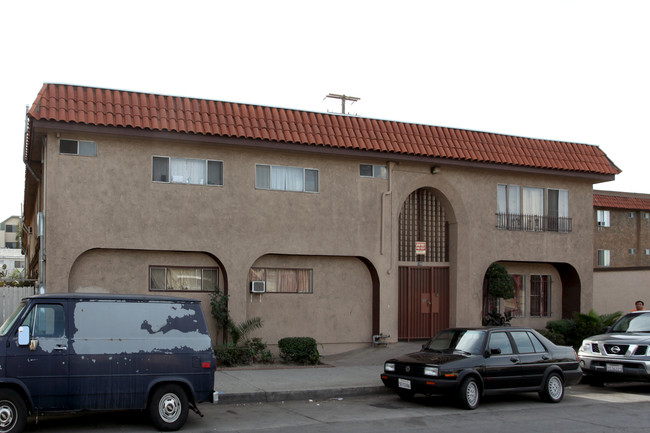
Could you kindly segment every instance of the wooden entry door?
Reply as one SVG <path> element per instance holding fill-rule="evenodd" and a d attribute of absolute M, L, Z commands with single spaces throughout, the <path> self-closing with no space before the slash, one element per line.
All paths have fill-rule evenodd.
<path fill-rule="evenodd" d="M 398 340 L 429 339 L 439 331 L 449 326 L 449 267 L 399 267 L 399 295 Z"/>

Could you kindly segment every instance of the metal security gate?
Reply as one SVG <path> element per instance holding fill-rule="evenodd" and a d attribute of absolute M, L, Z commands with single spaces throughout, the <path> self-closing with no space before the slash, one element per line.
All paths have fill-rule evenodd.
<path fill-rule="evenodd" d="M 409 341 L 415 339 L 428 339 L 441 330 L 449 326 L 449 267 L 421 267 L 399 267 L 399 303 L 398 326 L 398 339 Z"/>

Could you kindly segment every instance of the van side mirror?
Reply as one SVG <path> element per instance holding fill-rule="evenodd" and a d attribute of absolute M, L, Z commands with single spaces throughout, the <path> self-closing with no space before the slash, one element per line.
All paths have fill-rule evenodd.
<path fill-rule="evenodd" d="M 30 344 L 30 331 L 29 326 L 20 326 L 18 329 L 18 345 L 21 346 L 26 346 Z"/>

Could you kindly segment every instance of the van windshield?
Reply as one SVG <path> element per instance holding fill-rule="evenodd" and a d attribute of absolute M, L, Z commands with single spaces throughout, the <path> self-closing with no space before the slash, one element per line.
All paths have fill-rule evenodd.
<path fill-rule="evenodd" d="M 14 323 L 20 315 L 24 308 L 25 308 L 26 302 L 22 301 L 17 307 L 13 313 L 6 319 L 4 323 L 0 328 L 0 336 L 5 336 L 9 331 L 12 327 Z"/>

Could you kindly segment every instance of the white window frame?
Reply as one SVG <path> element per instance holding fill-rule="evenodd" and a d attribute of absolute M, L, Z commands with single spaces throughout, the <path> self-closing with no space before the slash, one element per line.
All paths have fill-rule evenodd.
<path fill-rule="evenodd" d="M 634 219 L 635 217 L 635 212 L 628 212 L 628 216 L 630 219 Z"/>
<path fill-rule="evenodd" d="M 609 250 L 603 249 L 597 251 L 597 266 L 606 267 L 610 266 L 611 264 L 611 251 Z"/>
<path fill-rule="evenodd" d="M 320 193 L 320 179 L 319 170 L 314 168 L 308 168 L 267 164 L 255 164 L 255 189 L 266 190 L 293 192 Z M 300 188 L 292 188 L 286 185 L 280 186 L 278 177 L 284 172 L 290 170 L 302 170 L 302 182 Z M 308 188 L 308 184 L 312 183 L 308 178 L 310 175 L 315 177 L 315 184 L 313 188 Z"/>
<path fill-rule="evenodd" d="M 157 183 L 166 183 L 185 184 L 209 186 L 223 186 L 224 182 L 224 165 L 223 161 L 219 160 L 195 158 L 182 158 L 157 155 L 152 155 L 152 182 Z M 172 172 L 172 160 L 180 162 L 186 161 L 188 162 L 197 161 L 205 165 L 205 177 L 192 180 L 190 175 L 185 176 L 181 179 L 173 179 Z M 157 159 L 158 161 L 167 160 L 167 171 L 164 175 L 166 180 L 160 179 L 156 179 L 156 174 L 155 165 Z M 219 168 L 218 178 L 217 183 L 210 183 L 210 171 L 211 163 L 216 164 Z"/>
<path fill-rule="evenodd" d="M 360 164 L 359 172 L 361 177 L 366 178 L 387 179 L 388 169 L 386 165 L 364 164 Z M 370 174 L 363 174 L 363 168 L 370 169 Z"/>
<path fill-rule="evenodd" d="M 62 155 L 73 155 L 80 156 L 97 157 L 97 142 L 93 141 L 71 139 L 59 138 L 59 153 Z M 63 151 L 62 147 L 64 143 L 69 144 L 75 143 L 75 151 Z"/>
<path fill-rule="evenodd" d="M 313 269 L 309 268 L 285 268 L 263 267 L 254 267 L 250 269 L 249 276 L 250 281 L 265 281 L 265 293 L 294 294 L 313 294 Z M 296 291 L 288 290 L 287 287 L 283 287 L 283 283 L 289 283 L 283 278 L 281 278 L 281 273 L 291 275 L 295 272 Z M 301 280 L 306 283 L 308 287 L 304 287 L 300 290 L 301 272 L 304 276 L 308 276 L 308 281 Z"/>
<path fill-rule="evenodd" d="M 597 210 L 597 226 L 600 227 L 610 227 L 611 216 L 609 210 L 604 210 L 601 209 Z"/>
<path fill-rule="evenodd" d="M 150 266 L 149 271 L 149 290 L 153 292 L 170 291 L 174 291 L 207 292 L 215 290 L 215 287 L 205 287 L 209 279 L 206 279 L 206 271 L 215 273 L 215 279 L 214 283 L 218 285 L 219 279 L 219 269 L 215 267 L 185 267 L 181 266 L 177 267 L 171 266 Z M 201 290 L 184 289 L 181 287 L 177 288 L 172 286 L 171 275 L 173 273 L 181 273 L 185 271 L 188 275 L 184 276 L 179 276 L 176 282 L 182 284 L 182 279 L 193 279 L 200 278 Z M 152 287 L 154 284 L 153 271 L 164 271 L 164 289 Z M 192 271 L 195 275 L 189 275 Z M 200 272 L 200 277 L 197 276 Z"/>
<path fill-rule="evenodd" d="M 632 255 L 636 255 L 636 248 L 629 248 L 628 251 L 629 254 Z"/>

